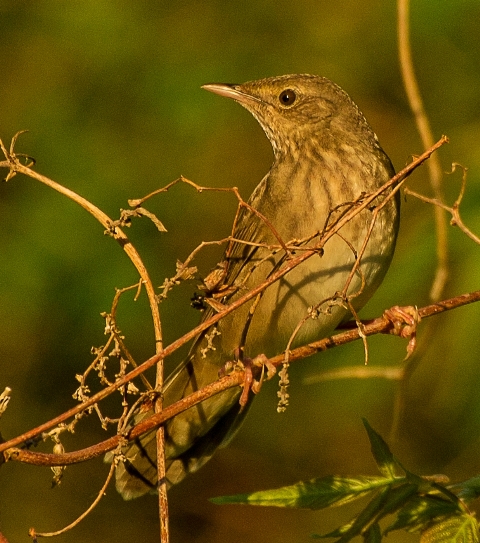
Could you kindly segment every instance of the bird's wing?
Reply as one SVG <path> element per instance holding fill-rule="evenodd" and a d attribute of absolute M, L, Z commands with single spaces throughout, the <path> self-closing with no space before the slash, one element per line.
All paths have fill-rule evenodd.
<path fill-rule="evenodd" d="M 247 207 L 241 207 L 233 234 L 233 238 L 240 241 L 233 242 L 227 249 L 222 262 L 218 265 L 223 268 L 222 263 L 226 265 L 224 275 L 214 291 L 210 296 L 215 296 L 221 305 L 241 296 L 246 293 L 246 284 L 254 266 L 252 260 L 259 262 L 271 255 L 271 249 L 262 244 L 273 244 L 278 243 L 269 228 L 265 228 L 264 220 Z M 205 336 L 211 329 L 207 329 L 198 335 L 193 342 L 188 355 L 184 361 L 178 365 L 168 377 L 165 382 L 163 391 L 167 400 L 183 397 L 182 389 L 190 386 L 190 380 L 186 376 L 199 372 L 193 370 L 192 363 L 197 351 Z M 267 187 L 268 173 L 251 196 L 248 204 L 257 209 L 257 203 L 262 200 L 262 195 Z M 202 315 L 201 322 L 205 322 L 215 313 L 215 309 L 208 305 Z M 249 243 L 241 242 L 248 239 Z"/>
<path fill-rule="evenodd" d="M 226 273 L 220 285 L 217 285 L 217 290 L 220 290 L 222 286 L 232 286 L 238 279 L 241 283 L 242 277 L 242 272 L 245 268 L 246 264 L 252 260 L 260 252 L 265 252 L 264 248 L 254 245 L 238 242 L 234 242 L 229 248 L 224 260 L 227 264 Z M 233 236 L 236 239 L 246 239 L 250 240 L 254 243 L 262 243 L 259 232 L 262 230 L 259 226 L 261 219 L 246 208 L 242 208 L 240 212 L 236 227 Z M 169 375 L 165 382 L 164 388 L 164 392 L 166 392 L 191 361 L 191 356 L 195 351 L 209 329 L 207 329 L 196 337 L 190 349 L 190 355 L 181 363 Z M 201 323 L 211 318 L 215 311 L 211 306 L 207 306 L 202 315 Z M 236 293 L 233 289 L 229 295 L 227 294 L 225 298 L 229 298 Z"/>
<path fill-rule="evenodd" d="M 240 286 L 244 278 L 243 270 L 251 269 L 251 264 L 252 260 L 259 261 L 269 256 L 272 251 L 264 244 L 279 244 L 271 230 L 261 217 L 255 213 L 248 207 L 243 206 L 240 210 L 236 225 L 232 235 L 235 240 L 241 240 L 233 242 L 227 249 L 224 257 L 224 261 L 227 266 L 225 275 L 221 283 L 226 286 Z M 263 197 L 268 188 L 268 181 L 270 174 L 267 174 L 257 187 L 247 203 L 261 213 L 260 203 L 265 199 Z M 236 293 L 232 291 L 230 296 Z"/>

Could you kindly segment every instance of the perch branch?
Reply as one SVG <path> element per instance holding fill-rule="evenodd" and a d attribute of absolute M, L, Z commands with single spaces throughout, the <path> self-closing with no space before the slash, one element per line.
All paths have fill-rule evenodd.
<path fill-rule="evenodd" d="M 7 460 L 13 460 L 25 463 L 46 466 L 55 466 L 79 463 L 102 455 L 118 446 L 121 440 L 133 440 L 154 429 L 183 411 L 217 394 L 244 382 L 244 376 L 243 371 L 236 371 L 222 378 L 163 409 L 161 413 L 156 414 L 142 421 L 130 430 L 128 436 L 114 436 L 102 442 L 82 450 L 61 454 L 40 453 L 16 448 L 10 442 L 4 443 L 9 448 L 4 454 Z M 293 362 L 323 351 L 361 339 L 362 334 L 369 336 L 381 333 L 389 333 L 393 325 L 390 320 L 382 316 L 364 325 L 361 333 L 358 328 L 336 334 L 330 337 L 296 348 L 290 352 L 289 361 Z M 480 301 L 480 290 L 454 297 L 418 309 L 418 314 L 422 320 L 456 308 Z M 284 353 L 270 358 L 269 363 L 277 367 L 283 363 Z M 399 379 L 396 372 L 391 378 Z M 374 371 L 373 376 L 378 376 Z M 362 366 L 362 378 L 364 370 Z"/>
<path fill-rule="evenodd" d="M 84 402 L 43 424 L 22 434 L 4 443 L 0 443 L 0 453 L 11 447 L 15 447 L 26 441 L 34 439 L 46 431 L 94 405 L 165 358 L 170 355 L 183 345 L 194 338 L 245 303 L 254 298 L 269 286 L 291 271 L 295 267 L 318 253 L 318 248 L 315 247 L 304 252 L 300 255 L 287 261 L 284 267 L 275 272 L 265 281 L 196 327 L 130 372 L 117 380 L 116 382 L 100 391 Z M 338 222 L 335 229 L 329 230 L 322 238 L 320 242 L 322 246 L 355 215 L 370 205 L 381 193 L 399 184 L 424 162 L 441 146 L 449 141 L 444 135 L 435 145 L 414 160 L 378 190 L 365 198 L 359 205 L 344 215 Z M 15 163 L 15 167 L 19 167 L 23 170 L 23 166 Z M 38 175 L 27 168 L 27 172 Z M 0 162 L 0 168 L 6 164 Z M 133 248 L 128 241 L 129 246 Z"/>

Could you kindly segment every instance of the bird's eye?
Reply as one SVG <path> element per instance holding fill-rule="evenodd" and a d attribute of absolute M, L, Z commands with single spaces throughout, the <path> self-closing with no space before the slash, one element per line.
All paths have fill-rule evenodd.
<path fill-rule="evenodd" d="M 294 90 L 290 89 L 285 89 L 280 93 L 279 98 L 280 103 L 284 106 L 289 106 L 293 105 L 296 100 L 297 96 Z"/>

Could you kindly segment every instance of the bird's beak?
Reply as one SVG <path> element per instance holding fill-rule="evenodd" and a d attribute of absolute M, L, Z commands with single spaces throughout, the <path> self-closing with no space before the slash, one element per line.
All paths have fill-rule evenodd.
<path fill-rule="evenodd" d="M 203 85 L 201 88 L 222 96 L 233 99 L 241 104 L 246 105 L 250 104 L 253 102 L 262 102 L 259 98 L 246 93 L 241 90 L 241 85 L 216 83 Z"/>

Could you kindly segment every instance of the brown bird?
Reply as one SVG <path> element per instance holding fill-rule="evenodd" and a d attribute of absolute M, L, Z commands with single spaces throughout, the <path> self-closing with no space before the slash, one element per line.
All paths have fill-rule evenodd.
<path fill-rule="evenodd" d="M 255 117 L 265 132 L 273 147 L 274 161 L 269 171 L 254 191 L 248 204 L 260 213 L 242 207 L 233 236 L 238 241 L 229 247 L 219 269 L 223 270 L 222 284 L 227 286 L 221 304 L 229 304 L 263 282 L 288 262 L 292 255 L 285 247 L 297 247 L 296 256 L 305 248 L 317 246 L 325 229 L 363 197 L 375 191 L 395 174 L 392 165 L 362 113 L 342 89 L 326 78 L 309 75 L 287 75 L 239 84 L 205 84 L 205 90 L 236 100 Z M 296 267 L 266 289 L 260 297 L 245 304 L 218 322 L 215 337 L 211 328 L 196 338 L 187 358 L 167 380 L 163 392 L 166 406 L 215 381 L 221 368 L 236 355 L 252 357 L 261 354 L 269 356 L 282 352 L 300 321 L 305 321 L 296 334 L 293 346 L 327 336 L 341 323 L 351 317 L 347 300 L 356 311 L 365 304 L 382 281 L 392 259 L 399 223 L 399 200 L 388 193 L 380 196 L 333 235 L 316 254 Z M 174 484 L 201 467 L 221 444 L 225 444 L 237 430 L 247 411 L 239 406 L 240 387 L 223 392 L 180 414 L 165 424 L 168 484 Z M 117 468 L 117 488 L 126 500 L 157 489 L 155 431 L 125 447 L 125 459 Z M 376 220 L 368 236 L 374 211 L 381 204 Z M 360 262 L 353 276 L 348 280 L 359 254 Z M 136 415 L 135 424 L 152 412 L 148 412 Z M 214 310 L 208 309 L 203 315 L 204 320 L 210 317 Z M 368 237 L 368 242 L 362 255 L 361 246 Z M 338 296 L 345 289 L 345 297 Z"/>

